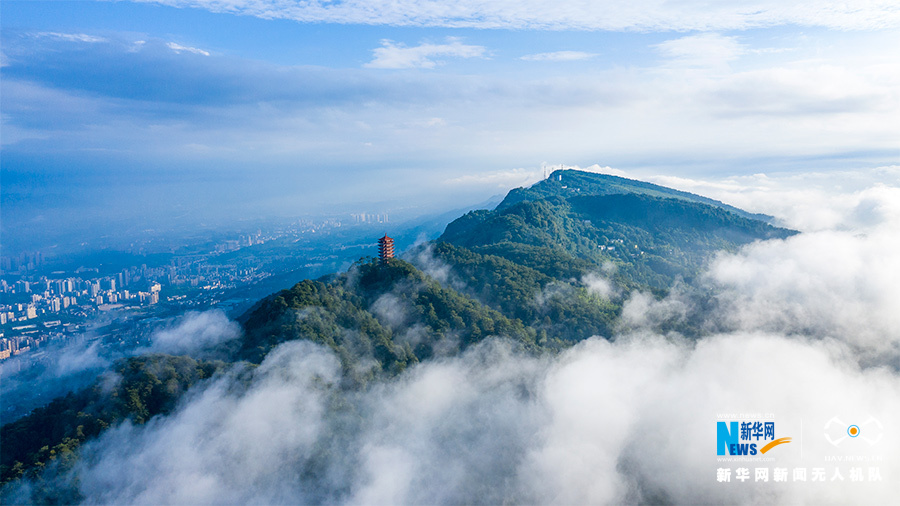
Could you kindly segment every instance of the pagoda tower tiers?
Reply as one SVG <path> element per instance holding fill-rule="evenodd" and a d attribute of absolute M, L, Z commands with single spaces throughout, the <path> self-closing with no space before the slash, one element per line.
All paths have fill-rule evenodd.
<path fill-rule="evenodd" d="M 382 263 L 386 263 L 389 258 L 394 258 L 394 240 L 386 235 L 378 240 L 379 244 L 379 257 Z"/>

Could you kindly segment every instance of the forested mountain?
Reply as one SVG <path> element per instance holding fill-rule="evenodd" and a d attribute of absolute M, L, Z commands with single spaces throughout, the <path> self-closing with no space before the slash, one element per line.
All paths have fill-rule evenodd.
<path fill-rule="evenodd" d="M 772 217 L 761 214 L 754 214 L 710 198 L 642 181 L 611 175 L 599 174 L 575 170 L 556 170 L 546 179 L 526 188 L 518 188 L 511 190 L 496 209 L 501 210 L 523 201 L 545 199 L 553 196 L 566 197 L 581 195 L 635 194 L 678 199 L 699 203 L 721 208 L 747 218 L 768 222 Z"/>
<path fill-rule="evenodd" d="M 315 281 L 307 280 L 264 300 L 241 319 L 245 332 L 237 358 L 257 363 L 272 349 L 282 342 L 302 338 L 326 345 L 341 359 L 345 375 L 352 385 L 359 386 L 379 376 L 397 374 L 413 364 L 437 355 L 455 354 L 471 344 L 493 335 L 505 336 L 529 345 L 534 344 L 535 332 L 525 327 L 519 319 L 512 319 L 451 288 L 445 288 L 406 261 L 394 258 L 383 263 L 373 259 L 361 260 L 347 273 L 326 277 Z M 371 367 L 359 367 L 360 363 L 371 359 Z"/>
<path fill-rule="evenodd" d="M 693 284 L 711 256 L 722 249 L 732 251 L 752 241 L 785 238 L 796 232 L 771 226 L 757 217 L 710 199 L 638 181 L 574 171 L 558 171 L 535 186 L 512 190 L 496 209 L 472 211 L 451 222 L 438 240 L 415 247 L 404 256 L 383 262 L 370 258 L 360 260 L 348 271 L 301 283 L 265 298 L 238 320 L 244 331 L 239 341 L 222 345 L 217 354 L 226 360 L 213 362 L 161 355 L 141 356 L 119 361 L 112 374 L 99 378 L 93 387 L 62 397 L 1 429 L 0 468 L 3 483 L 26 476 L 38 479 L 48 465 L 72 465 L 80 444 L 126 418 L 138 425 L 172 410 L 186 389 L 220 372 L 241 371 L 248 373 L 281 343 L 303 338 L 329 347 L 341 361 L 344 389 L 363 391 L 373 383 L 397 375 L 418 363 L 455 354 L 491 336 L 503 337 L 534 353 L 550 353 L 592 336 L 612 337 L 625 298 L 635 289 L 663 295 L 676 283 Z M 78 498 L 45 492 L 44 501 L 72 501 Z"/>
<path fill-rule="evenodd" d="M 645 286 L 664 290 L 679 276 L 690 280 L 715 251 L 732 250 L 755 240 L 787 237 L 793 232 L 740 216 L 718 207 L 676 199 L 655 197 L 639 194 L 612 194 L 608 195 L 582 195 L 523 201 L 495 211 L 473 211 L 450 223 L 440 240 L 481 253 L 497 255 L 556 277 L 581 274 L 611 261 L 624 270 L 619 280 L 631 288 Z"/>
<path fill-rule="evenodd" d="M 225 362 L 196 360 L 190 357 L 155 354 L 135 357 L 118 362 L 108 373 L 98 378 L 92 386 L 60 398 L 20 419 L 4 425 L 0 431 L 0 468 L 3 483 L 28 475 L 36 478 L 50 463 L 68 467 L 74 463 L 79 445 L 114 425 L 127 419 L 136 424 L 146 423 L 154 416 L 170 412 L 184 393 L 193 385 L 214 375 L 225 367 Z M 55 496 L 46 490 L 48 502 L 70 502 L 71 497 Z"/>

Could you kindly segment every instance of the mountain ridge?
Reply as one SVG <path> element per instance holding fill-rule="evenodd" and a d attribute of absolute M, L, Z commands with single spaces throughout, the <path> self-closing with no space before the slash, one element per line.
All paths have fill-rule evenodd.
<path fill-rule="evenodd" d="M 649 183 L 637 186 L 615 176 L 556 171 L 556 182 L 545 180 L 527 189 L 513 189 L 496 208 L 470 211 L 448 223 L 439 239 L 415 246 L 398 259 L 362 258 L 346 271 L 304 281 L 263 298 L 238 319 L 243 335 L 212 350 L 223 362 L 198 362 L 203 357 L 139 356 L 118 361 L 113 370 L 134 371 L 110 398 L 101 396 L 102 377 L 92 386 L 2 427 L 3 440 L 18 434 L 32 434 L 24 444 L 0 446 L 0 484 L 24 477 L 39 479 L 47 465 L 74 466 L 79 446 L 124 419 L 138 425 L 172 411 L 187 388 L 201 388 L 213 375 L 250 370 L 285 341 L 308 340 L 331 349 L 342 365 L 342 390 L 364 393 L 369 385 L 399 376 L 418 363 L 453 356 L 486 339 L 500 337 L 531 353 L 554 353 L 593 336 L 613 338 L 628 295 L 639 290 L 662 298 L 674 286 L 690 286 L 702 293 L 700 276 L 708 261 L 721 251 L 734 251 L 755 241 L 786 238 L 798 232 L 772 226 L 748 213 L 736 213 L 723 204 L 713 205 Z M 77 502 L 77 491 L 36 488 L 43 502 Z M 578 192 L 562 186 L 560 179 L 579 183 Z M 703 328 L 690 328 L 699 337 Z M 702 298 L 699 304 L 715 304 Z"/>
<path fill-rule="evenodd" d="M 681 199 L 721 208 L 747 218 L 771 223 L 774 218 L 768 215 L 748 212 L 736 207 L 711 198 L 643 181 L 613 175 L 569 169 L 559 169 L 554 171 L 546 178 L 528 187 L 521 187 L 510 190 L 506 196 L 495 209 L 501 210 L 524 200 L 537 200 L 553 196 L 570 196 L 579 194 L 600 195 L 623 194 L 633 193 Z"/>

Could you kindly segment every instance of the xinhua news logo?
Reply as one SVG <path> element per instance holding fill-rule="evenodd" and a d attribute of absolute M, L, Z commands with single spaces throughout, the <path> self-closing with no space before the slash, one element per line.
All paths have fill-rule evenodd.
<path fill-rule="evenodd" d="M 792 442 L 790 437 L 775 438 L 775 422 L 769 421 L 765 422 L 759 421 L 733 421 L 729 422 L 717 421 L 717 455 L 722 456 L 728 455 L 733 456 L 754 456 L 758 454 L 765 454 L 777 446 Z"/>

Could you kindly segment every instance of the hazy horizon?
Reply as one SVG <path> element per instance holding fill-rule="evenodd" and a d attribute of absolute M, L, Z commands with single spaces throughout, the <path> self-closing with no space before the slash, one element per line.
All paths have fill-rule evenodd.
<path fill-rule="evenodd" d="M 548 8 L 538 1 L 493 8 L 467 2 L 446 13 L 437 3 L 361 4 L 353 2 L 297 4 L 282 1 L 26 2 L 11 0 L 2 4 L 2 192 L 4 244 L 11 249 L 53 227 L 85 233 L 104 228 L 153 228 L 187 219 L 190 224 L 283 216 L 412 208 L 411 215 L 451 210 L 538 180 L 544 164 L 611 167 L 642 179 L 655 176 L 716 180 L 763 173 L 777 177 L 809 173 L 843 173 L 897 164 L 900 72 L 892 49 L 900 44 L 898 8 L 889 2 L 876 2 L 856 11 L 813 0 L 791 10 L 758 2 L 758 11 L 727 3 L 709 11 L 689 4 L 658 9 L 649 5 Z"/>

